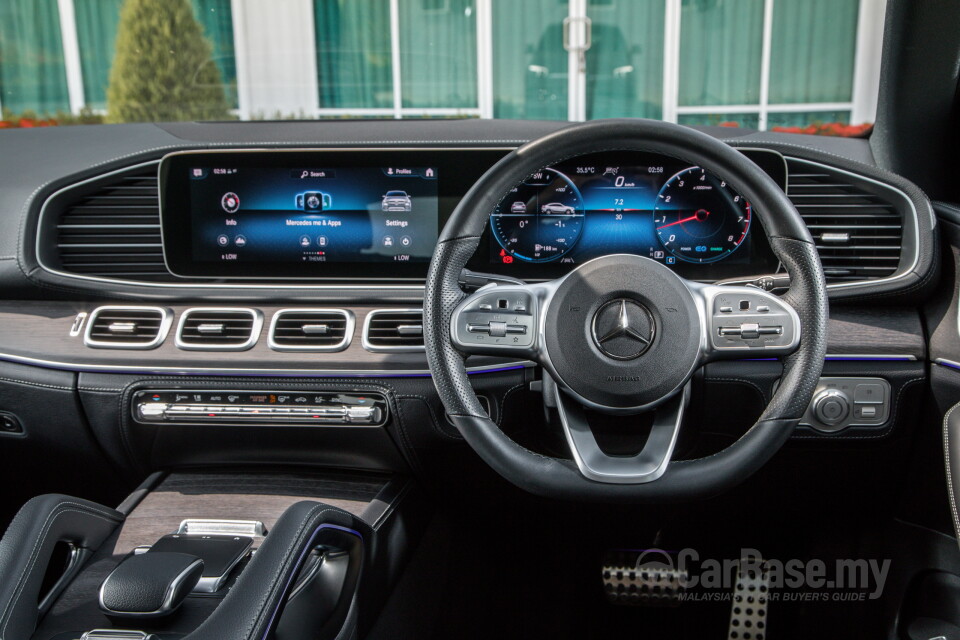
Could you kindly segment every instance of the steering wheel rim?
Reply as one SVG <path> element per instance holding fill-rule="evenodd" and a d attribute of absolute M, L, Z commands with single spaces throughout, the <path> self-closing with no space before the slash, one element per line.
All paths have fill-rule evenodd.
<path fill-rule="evenodd" d="M 575 125 L 524 145 L 495 164 L 465 195 L 443 230 L 427 276 L 424 304 L 425 349 L 434 382 L 446 410 L 468 444 L 499 474 L 529 493 L 552 498 L 612 502 L 658 502 L 697 499 L 723 492 L 756 472 L 786 442 L 807 407 L 821 373 L 825 354 L 828 305 L 823 271 L 810 233 L 788 198 L 769 176 L 735 149 L 696 130 L 658 121 L 628 119 L 598 121 Z M 461 271 L 476 250 L 491 212 L 507 191 L 531 173 L 579 155 L 609 151 L 652 152 L 699 166 L 732 185 L 750 202 L 766 233 L 773 251 L 791 277 L 791 287 L 780 301 L 796 313 L 799 346 L 783 359 L 784 369 L 779 387 L 758 421 L 739 440 L 720 452 L 704 458 L 669 462 L 672 441 L 654 481 L 612 482 L 589 477 L 574 450 L 575 461 L 544 456 L 517 445 L 487 417 L 469 383 L 465 366 L 467 352 L 450 331 L 455 314 L 468 297 L 458 286 Z M 567 411 L 569 420 L 575 420 L 577 411 Z"/>

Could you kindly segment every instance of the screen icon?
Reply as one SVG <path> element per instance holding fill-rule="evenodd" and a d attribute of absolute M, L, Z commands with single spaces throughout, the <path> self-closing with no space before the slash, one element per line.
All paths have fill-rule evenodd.
<path fill-rule="evenodd" d="M 311 242 L 312 242 L 310 237 L 306 235 L 302 235 L 299 240 L 300 246 L 305 248 L 311 246 Z"/>
<path fill-rule="evenodd" d="M 382 243 L 384 247 L 393 247 L 394 243 L 394 240 L 392 236 L 388 235 L 387 235 L 383 237 Z"/>
<path fill-rule="evenodd" d="M 326 236 L 322 235 L 317 237 L 317 245 L 321 247 L 326 247 L 328 244 L 328 240 Z"/>
<path fill-rule="evenodd" d="M 382 198 L 382 203 L 381 207 L 383 212 L 410 212 L 412 208 L 412 202 L 411 198 L 405 191 L 399 190 L 386 191 Z"/>
<path fill-rule="evenodd" d="M 222 196 L 221 205 L 224 210 L 229 213 L 234 213 L 240 208 L 240 199 L 238 195 L 232 192 L 227 192 Z"/>
<path fill-rule="evenodd" d="M 228 245 L 230 241 L 229 237 L 226 235 L 221 234 L 217 239 L 217 242 L 219 246 L 224 247 Z"/>
<path fill-rule="evenodd" d="M 242 235 L 237 235 L 234 239 L 234 243 L 236 247 L 240 248 L 245 247 L 247 243 L 247 239 Z"/>
<path fill-rule="evenodd" d="M 296 195 L 295 201 L 297 209 L 302 209 L 306 211 L 320 211 L 332 208 L 332 199 L 330 195 L 319 191 L 308 191 Z"/>

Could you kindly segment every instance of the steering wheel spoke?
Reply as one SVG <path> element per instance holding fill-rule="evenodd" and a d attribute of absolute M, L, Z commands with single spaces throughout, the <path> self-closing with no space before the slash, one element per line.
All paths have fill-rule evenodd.
<path fill-rule="evenodd" d="M 794 352 L 798 348 L 801 332 L 800 319 L 795 309 L 778 296 L 755 287 L 707 285 L 686 281 L 703 317 L 704 336 L 702 363 L 723 359 L 768 358 L 783 356 Z"/>
<path fill-rule="evenodd" d="M 491 284 L 483 287 L 465 298 L 454 310 L 451 316 L 450 331 L 453 344 L 463 353 L 523 357 L 540 362 L 538 354 L 540 326 L 539 311 L 551 293 L 547 285 Z"/>
<path fill-rule="evenodd" d="M 653 423 L 643 449 L 634 456 L 611 456 L 602 451 L 588 423 L 582 405 L 559 392 L 556 397 L 557 409 L 564 434 L 580 473 L 590 480 L 613 484 L 637 484 L 655 481 L 666 471 L 676 443 L 684 411 L 690 396 L 689 382 L 682 390 L 656 409 Z"/>

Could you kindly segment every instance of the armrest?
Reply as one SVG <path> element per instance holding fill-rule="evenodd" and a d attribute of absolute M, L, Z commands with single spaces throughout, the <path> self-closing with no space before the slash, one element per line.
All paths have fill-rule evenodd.
<path fill-rule="evenodd" d="M 0 640 L 19 640 L 30 637 L 35 630 L 39 615 L 38 603 L 42 584 L 55 545 L 59 542 L 69 542 L 81 550 L 95 551 L 124 519 L 124 515 L 117 511 L 89 501 L 58 494 L 49 494 L 36 497 L 27 502 L 12 521 L 0 543 Z"/>
<path fill-rule="evenodd" d="M 224 600 L 204 623 L 183 640 L 219 640 L 226 637 L 235 640 L 259 640 L 265 638 L 278 621 L 284 604 L 300 569 L 310 551 L 318 545 L 328 543 L 332 539 L 348 537 L 365 546 L 370 544 L 373 533 L 369 526 L 354 516 L 338 508 L 318 502 L 303 501 L 289 507 L 271 530 Z"/>

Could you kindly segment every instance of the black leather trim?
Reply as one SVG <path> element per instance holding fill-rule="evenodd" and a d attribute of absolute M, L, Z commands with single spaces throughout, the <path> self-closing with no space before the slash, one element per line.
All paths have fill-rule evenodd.
<path fill-rule="evenodd" d="M 202 575 L 204 566 L 202 559 L 186 553 L 156 551 L 137 555 L 130 555 L 114 569 L 102 584 L 99 597 L 101 609 L 109 615 L 134 617 L 167 615 L 174 612 L 197 583 Z"/>
<path fill-rule="evenodd" d="M 45 572 L 56 544 L 65 540 L 83 549 L 96 550 L 124 519 L 123 514 L 107 507 L 80 499 L 57 494 L 48 494 L 33 498 L 24 505 L 9 526 L 0 544 L 0 640 L 22 640 L 31 636 L 38 621 L 38 601 Z"/>
<path fill-rule="evenodd" d="M 207 620 L 183 640 L 259 640 L 265 637 L 276 623 L 283 605 L 306 553 L 317 543 L 317 537 L 324 527 L 338 527 L 356 532 L 363 540 L 365 546 L 372 543 L 373 532 L 367 524 L 343 510 L 318 502 L 304 501 L 292 505 L 279 519 L 221 604 Z"/>

